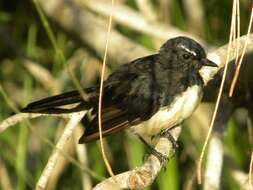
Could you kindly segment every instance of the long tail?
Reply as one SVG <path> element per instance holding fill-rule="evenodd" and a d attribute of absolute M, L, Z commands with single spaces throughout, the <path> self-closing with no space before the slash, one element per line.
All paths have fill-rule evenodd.
<path fill-rule="evenodd" d="M 57 114 L 66 113 L 77 112 L 85 109 L 89 109 L 90 106 L 89 103 L 84 101 L 78 91 L 71 91 L 65 93 L 54 96 L 48 97 L 31 103 L 21 110 L 21 112 L 28 113 L 40 113 Z M 62 106 L 68 106 L 66 105 L 77 104 L 75 103 L 80 103 L 75 106 L 71 108 L 67 109 L 68 108 L 62 108 Z"/>

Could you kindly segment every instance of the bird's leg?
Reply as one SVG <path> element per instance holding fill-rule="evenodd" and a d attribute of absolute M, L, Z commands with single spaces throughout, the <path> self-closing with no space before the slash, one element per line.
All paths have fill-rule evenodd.
<path fill-rule="evenodd" d="M 171 134 L 171 132 L 170 134 L 171 130 L 179 126 L 180 125 L 175 125 L 175 126 L 168 128 L 164 130 L 160 133 L 160 136 L 163 137 L 167 138 L 172 144 L 172 147 L 174 151 L 175 152 L 178 148 L 179 147 L 175 139 Z"/>
<path fill-rule="evenodd" d="M 161 165 L 165 163 L 165 161 L 169 160 L 167 159 L 169 158 L 165 155 L 159 152 L 146 142 L 144 138 L 139 135 L 138 136 L 139 138 L 144 144 L 148 149 L 148 151 L 156 157 L 158 157 L 156 158 L 160 161 Z"/>

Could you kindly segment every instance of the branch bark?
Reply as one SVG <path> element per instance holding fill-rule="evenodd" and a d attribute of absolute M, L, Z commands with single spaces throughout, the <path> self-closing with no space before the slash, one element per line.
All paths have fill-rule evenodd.
<path fill-rule="evenodd" d="M 66 126 L 63 133 L 58 141 L 56 145 L 56 147 L 48 160 L 48 162 L 41 175 L 36 185 L 36 190 L 41 190 L 45 189 L 46 186 L 50 177 L 51 176 L 55 166 L 58 159 L 61 154 L 60 154 L 64 147 L 67 141 L 73 133 L 73 131 L 76 126 L 82 118 L 86 112 L 87 111 L 81 111 L 83 112 L 78 112 L 70 115 L 72 115 L 72 116 L 70 120 Z"/>
<path fill-rule="evenodd" d="M 96 185 L 93 190 L 97 190 L 114 189 L 112 190 L 121 189 L 126 189 L 124 188 L 133 189 L 141 189 L 153 183 L 153 182 L 163 167 L 165 163 L 161 163 L 157 157 L 151 154 L 146 160 L 143 165 L 134 169 L 117 175 L 113 178 L 109 178 Z M 161 137 L 155 147 L 155 151 L 156 150 L 164 155 L 169 158 L 170 157 L 174 154 L 173 146 L 171 142 L 166 138 Z M 175 140 L 179 137 L 181 130 L 181 126 L 179 126 L 170 131 Z"/>

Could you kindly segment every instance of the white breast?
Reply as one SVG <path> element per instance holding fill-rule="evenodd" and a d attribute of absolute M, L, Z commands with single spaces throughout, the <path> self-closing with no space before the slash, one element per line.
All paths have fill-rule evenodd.
<path fill-rule="evenodd" d="M 199 103 L 202 97 L 202 90 L 199 86 L 195 85 L 194 86 L 188 87 L 186 91 L 182 93 L 180 97 L 176 98 L 172 103 L 170 107 L 164 107 L 162 108 L 154 115 L 148 120 L 138 125 L 131 127 L 130 130 L 135 133 L 143 137 L 146 141 L 151 141 L 148 138 L 160 133 L 163 129 L 169 128 L 181 123 L 181 122 L 192 114 Z"/>

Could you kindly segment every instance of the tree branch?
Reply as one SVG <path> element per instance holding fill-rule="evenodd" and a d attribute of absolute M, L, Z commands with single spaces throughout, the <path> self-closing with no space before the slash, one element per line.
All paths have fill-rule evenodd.
<path fill-rule="evenodd" d="M 68 140 L 73 133 L 73 131 L 76 126 L 80 121 L 83 117 L 86 112 L 87 111 L 81 111 L 83 112 L 78 112 L 70 115 L 72 115 L 72 116 L 70 120 L 66 126 L 63 133 L 58 141 L 56 145 L 56 147 L 48 160 L 48 162 L 41 175 L 36 185 L 36 190 L 41 190 L 45 189 L 45 188 L 52 173 L 59 156 L 65 145 L 67 140 Z"/>
<path fill-rule="evenodd" d="M 116 175 L 115 178 L 109 178 L 96 185 L 93 190 L 115 189 L 122 189 L 126 188 L 133 189 L 140 189 L 145 187 L 153 183 L 153 182 L 163 167 L 165 163 L 161 163 L 157 157 L 151 154 L 146 160 L 143 165 L 132 170 Z M 171 142 L 167 138 L 161 137 L 155 147 L 155 150 L 161 153 L 167 157 L 171 157 L 174 153 L 173 146 Z M 181 126 L 179 126 L 171 130 L 171 133 L 175 140 L 179 137 L 181 130 Z"/>
<path fill-rule="evenodd" d="M 183 31 L 176 28 L 172 26 L 164 25 L 164 24 L 149 20 L 136 11 L 124 5 L 116 5 L 112 7 L 107 3 L 106 3 L 99 1 L 93 2 L 95 1 L 89 0 L 84 1 L 74 0 L 77 2 L 86 7 L 90 10 L 97 13 L 105 16 L 109 16 L 112 13 L 113 18 L 116 23 L 122 24 L 137 31 L 147 34 L 157 39 L 162 40 L 161 43 L 162 42 L 169 39 L 170 38 L 181 35 L 188 36 L 202 43 L 203 45 L 204 41 L 202 40 L 197 36 Z"/>

